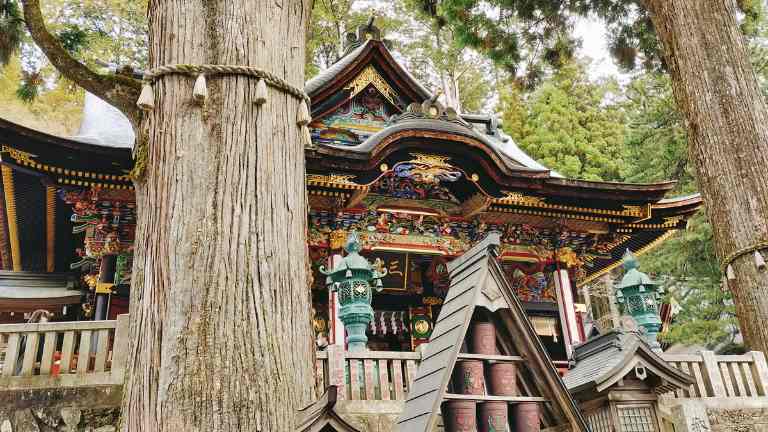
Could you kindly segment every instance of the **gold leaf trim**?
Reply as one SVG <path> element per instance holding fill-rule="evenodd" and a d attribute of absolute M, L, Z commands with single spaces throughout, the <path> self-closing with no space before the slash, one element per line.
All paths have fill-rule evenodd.
<path fill-rule="evenodd" d="M 396 92 L 392 88 L 381 76 L 372 65 L 369 65 L 348 85 L 344 88 L 352 91 L 350 97 L 353 97 L 362 91 L 370 84 L 371 84 L 391 103 L 397 107 L 396 101 L 398 97 Z"/>

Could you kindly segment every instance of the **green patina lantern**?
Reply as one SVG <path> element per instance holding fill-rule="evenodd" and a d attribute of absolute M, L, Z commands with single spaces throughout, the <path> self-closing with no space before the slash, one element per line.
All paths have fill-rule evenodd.
<path fill-rule="evenodd" d="M 626 272 L 616 290 L 616 298 L 623 314 L 630 315 L 644 331 L 644 337 L 652 349 L 660 351 L 660 345 L 657 339 L 662 323 L 659 313 L 659 304 L 664 290 L 659 284 L 651 280 L 648 275 L 638 270 L 638 262 L 633 254 L 628 249 L 623 256 L 623 266 Z"/>
<path fill-rule="evenodd" d="M 332 270 L 326 271 L 324 267 L 320 267 L 320 272 L 326 276 L 326 284 L 330 290 L 337 292 L 340 306 L 339 317 L 347 330 L 349 351 L 361 351 L 366 350 L 367 341 L 366 330 L 373 318 L 372 299 L 372 284 L 378 293 L 382 288 L 381 278 L 386 275 L 386 269 L 376 270 L 381 268 L 380 259 L 376 259 L 376 267 L 372 266 L 368 260 L 359 254 L 361 246 L 357 233 L 353 230 L 348 236 L 345 248 L 347 255 L 337 262 Z"/>

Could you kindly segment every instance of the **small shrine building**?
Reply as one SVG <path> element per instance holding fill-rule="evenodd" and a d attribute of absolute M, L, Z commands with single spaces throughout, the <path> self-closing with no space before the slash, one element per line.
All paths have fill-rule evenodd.
<path fill-rule="evenodd" d="M 428 340 L 451 282 L 447 265 L 491 231 L 501 232 L 500 265 L 552 360 L 564 369 L 573 355 L 573 346 L 585 341 L 583 322 L 585 311 L 579 304 L 577 289 L 618 266 L 627 248 L 640 255 L 686 226 L 687 219 L 701 207 L 700 196 L 665 198 L 675 183 L 631 184 L 568 179 L 533 160 L 505 134 L 496 116 L 460 113 L 445 106 L 394 59 L 376 27 L 368 24 L 349 37 L 345 56 L 305 84 L 311 100 L 311 147 L 306 148 L 306 181 L 308 196 L 308 245 L 313 274 L 312 295 L 318 348 L 345 342 L 335 294 L 330 294 L 319 268 L 328 266 L 341 251 L 349 233 L 356 230 L 362 245 L 361 254 L 372 262 L 378 257 L 385 272 L 382 291 L 373 297 L 374 318 L 367 331 L 369 350 L 412 351 Z M 62 274 L 78 275 L 83 296 L 71 296 L 72 284 L 55 284 L 62 291 L 40 303 L 51 311 L 55 320 L 106 319 L 127 312 L 136 214 L 133 187 L 128 174 L 133 165 L 127 121 L 105 107 L 112 117 L 95 121 L 88 111 L 99 103 L 90 99 L 86 105 L 86 121 L 78 137 L 57 138 L 0 119 L 2 194 L 0 201 L 0 263 L 2 269 L 60 280 Z M 8 301 L 11 295 L 18 299 L 39 299 L 42 292 L 18 283 L 11 294 L 0 282 L 0 322 L 20 322 L 29 310 L 30 301 Z"/>

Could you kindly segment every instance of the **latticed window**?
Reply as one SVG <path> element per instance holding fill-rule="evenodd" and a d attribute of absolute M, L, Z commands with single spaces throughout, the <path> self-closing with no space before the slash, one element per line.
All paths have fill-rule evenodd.
<path fill-rule="evenodd" d="M 611 419 L 610 415 L 610 411 L 607 406 L 592 413 L 587 416 L 587 421 L 589 425 L 592 432 L 613 432 Z"/>
<path fill-rule="evenodd" d="M 615 327 L 614 323 L 618 318 L 615 308 L 612 304 L 614 295 L 613 282 L 610 275 L 606 275 L 589 287 L 590 306 L 593 319 L 601 332 L 605 332 Z"/>
<path fill-rule="evenodd" d="M 618 421 L 621 427 L 621 432 L 658 432 L 658 427 L 653 407 L 650 405 L 623 405 L 617 406 Z"/>

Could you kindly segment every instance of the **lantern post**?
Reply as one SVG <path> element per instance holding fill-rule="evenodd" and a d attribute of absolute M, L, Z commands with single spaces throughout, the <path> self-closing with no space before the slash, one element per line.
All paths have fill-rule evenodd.
<path fill-rule="evenodd" d="M 367 349 L 367 341 L 366 330 L 373 318 L 373 310 L 371 306 L 373 288 L 379 293 L 382 289 L 381 279 L 387 274 L 386 269 L 381 269 L 380 260 L 376 259 L 376 268 L 365 258 L 359 254 L 361 246 L 358 234 L 354 230 L 348 236 L 345 248 L 347 255 L 337 262 L 332 270 L 326 271 L 324 267 L 320 268 L 321 273 L 326 275 L 326 284 L 331 291 L 337 292 L 340 306 L 339 317 L 347 331 L 348 351 L 363 351 Z"/>
<path fill-rule="evenodd" d="M 663 293 L 663 288 L 657 283 L 651 280 L 649 276 L 637 269 L 638 265 L 637 259 L 628 249 L 623 256 L 623 266 L 626 272 L 616 290 L 616 298 L 623 314 L 630 315 L 643 330 L 644 336 L 650 347 L 655 351 L 660 351 L 661 347 L 657 339 L 662 325 L 658 305 Z"/>

